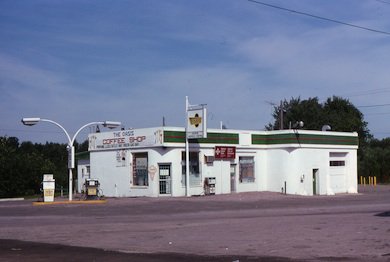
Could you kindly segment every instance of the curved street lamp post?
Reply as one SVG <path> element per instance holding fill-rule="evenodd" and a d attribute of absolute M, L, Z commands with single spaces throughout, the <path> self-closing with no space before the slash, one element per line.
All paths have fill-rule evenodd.
<path fill-rule="evenodd" d="M 108 121 L 92 122 L 86 124 L 77 130 L 73 137 L 71 138 L 69 134 L 65 129 L 65 128 L 58 123 L 54 121 L 48 119 L 38 118 L 34 117 L 36 118 L 24 118 L 20 121 L 25 125 L 29 126 L 33 126 L 39 122 L 48 122 L 53 124 L 57 126 L 63 130 L 68 140 L 68 144 L 67 148 L 68 152 L 68 159 L 69 181 L 69 201 L 72 201 L 72 191 L 73 179 L 72 170 L 75 166 L 75 150 L 73 144 L 77 135 L 79 134 L 81 130 L 88 126 L 101 124 L 105 127 L 112 129 L 120 126 L 121 122 Z"/>

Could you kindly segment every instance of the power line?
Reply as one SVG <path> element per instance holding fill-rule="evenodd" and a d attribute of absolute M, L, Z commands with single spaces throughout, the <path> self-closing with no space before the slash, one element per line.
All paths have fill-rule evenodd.
<path fill-rule="evenodd" d="M 389 2 L 382 0 L 377 0 L 375 1 L 387 4 L 390 4 L 390 2 Z"/>
<path fill-rule="evenodd" d="M 369 90 L 361 91 L 346 93 L 342 94 L 342 96 L 353 97 L 357 96 L 361 96 L 372 95 L 377 94 L 390 92 L 390 88 L 383 88 L 379 89 L 373 89 Z"/>
<path fill-rule="evenodd" d="M 370 28 L 356 25 L 328 18 L 311 14 L 309 13 L 299 11 L 278 6 L 255 0 L 246 0 L 248 1 L 257 4 L 262 5 L 281 10 L 297 14 L 314 18 L 327 21 L 344 25 L 364 30 L 382 34 L 389 35 L 390 35 L 390 32 L 383 31 Z"/>
<path fill-rule="evenodd" d="M 390 106 L 390 104 L 379 104 L 377 105 L 370 105 L 356 106 L 359 108 L 366 108 L 375 107 L 379 107 Z"/>
<path fill-rule="evenodd" d="M 390 112 L 384 113 L 385 112 L 381 113 L 374 113 L 364 114 L 364 116 L 376 116 L 383 115 L 381 116 L 385 115 L 389 115 L 390 113 Z"/>

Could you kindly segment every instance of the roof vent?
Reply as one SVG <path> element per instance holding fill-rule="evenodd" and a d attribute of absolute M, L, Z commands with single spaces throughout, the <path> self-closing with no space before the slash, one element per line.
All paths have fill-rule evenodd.
<path fill-rule="evenodd" d="M 329 125 L 323 125 L 322 127 L 322 131 L 330 131 L 331 130 L 331 126 Z"/>

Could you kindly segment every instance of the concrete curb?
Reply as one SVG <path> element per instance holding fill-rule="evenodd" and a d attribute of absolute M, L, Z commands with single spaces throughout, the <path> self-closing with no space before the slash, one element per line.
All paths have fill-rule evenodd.
<path fill-rule="evenodd" d="M 76 204 L 83 204 L 81 205 L 88 204 L 103 204 L 107 203 L 107 200 L 77 200 L 75 201 L 63 201 L 45 202 L 33 202 L 33 206 L 37 206 L 54 205 L 59 205 Z"/>
<path fill-rule="evenodd" d="M 22 201 L 26 199 L 23 198 L 2 198 L 1 197 L 0 202 L 13 201 Z"/>

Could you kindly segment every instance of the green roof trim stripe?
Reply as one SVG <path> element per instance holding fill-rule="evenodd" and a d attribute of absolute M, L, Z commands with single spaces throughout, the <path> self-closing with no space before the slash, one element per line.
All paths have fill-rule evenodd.
<path fill-rule="evenodd" d="M 185 132 L 179 131 L 170 131 L 164 130 L 164 143 L 168 142 L 175 143 L 185 143 Z"/>
<path fill-rule="evenodd" d="M 266 145 L 289 144 L 303 144 L 326 145 L 343 145 L 358 146 L 358 137 L 354 136 L 322 135 L 294 133 L 289 133 L 287 134 L 252 134 L 252 145 Z M 189 143 L 212 144 L 226 144 L 239 145 L 239 133 L 207 133 L 208 137 L 200 139 L 191 139 Z M 185 143 L 185 131 L 174 131 L 164 130 L 164 143 Z"/>
<path fill-rule="evenodd" d="M 293 134 L 282 134 L 266 135 L 262 135 L 252 134 L 252 145 L 263 145 L 286 144 L 312 144 L 333 145 L 345 145 L 358 146 L 358 137 L 352 136 L 341 136 L 325 135 L 303 134 L 297 133 Z"/>
<path fill-rule="evenodd" d="M 196 139 L 192 139 L 191 138 L 190 143 L 214 144 L 239 144 L 239 134 L 233 133 L 207 133 L 207 138 Z M 185 132 L 179 131 L 170 131 L 164 130 L 164 143 L 185 143 Z"/>
<path fill-rule="evenodd" d="M 90 152 L 88 151 L 82 151 L 84 152 L 79 152 L 75 154 L 75 159 L 78 160 L 82 160 L 86 159 L 86 160 L 90 159 Z"/>

